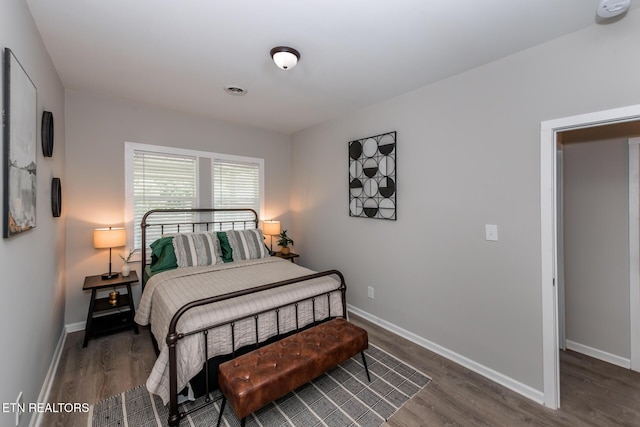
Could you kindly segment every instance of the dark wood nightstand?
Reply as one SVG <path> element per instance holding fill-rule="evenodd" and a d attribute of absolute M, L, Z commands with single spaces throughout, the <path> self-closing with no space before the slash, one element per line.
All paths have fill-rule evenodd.
<path fill-rule="evenodd" d="M 136 334 L 139 334 L 138 325 L 134 322 L 135 310 L 131 290 L 131 284 L 139 281 L 136 271 L 132 271 L 128 277 L 124 277 L 120 274 L 115 278 L 107 280 L 102 279 L 101 275 L 91 276 L 87 276 L 84 281 L 83 290 L 92 290 L 91 299 L 87 317 L 83 347 L 87 347 L 88 341 L 91 336 L 96 335 L 114 332 L 119 330 L 133 328 Z M 115 304 L 111 304 L 108 298 L 97 298 L 97 291 L 101 289 L 112 288 L 117 288 L 126 286 L 127 294 L 120 294 Z M 105 313 L 104 315 L 98 316 L 94 316 L 99 313 Z"/>
<path fill-rule="evenodd" d="M 283 254 L 280 252 L 276 252 L 275 251 L 274 256 L 284 259 L 289 260 L 293 263 L 295 263 L 294 259 L 299 257 L 301 255 L 296 254 L 291 252 L 287 254 Z"/>

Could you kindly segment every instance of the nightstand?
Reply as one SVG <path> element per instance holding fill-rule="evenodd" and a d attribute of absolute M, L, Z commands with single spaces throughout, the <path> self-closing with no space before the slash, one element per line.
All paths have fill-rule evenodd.
<path fill-rule="evenodd" d="M 296 254 L 291 252 L 287 254 L 283 254 L 280 252 L 275 252 L 273 256 L 275 256 L 284 259 L 289 260 L 293 263 L 295 263 L 294 259 L 299 257 L 301 255 Z"/>
<path fill-rule="evenodd" d="M 138 325 L 134 322 L 135 310 L 131 290 L 131 284 L 139 281 L 136 271 L 131 271 L 130 276 L 124 277 L 120 274 L 115 278 L 107 280 L 103 280 L 101 275 L 91 276 L 87 276 L 84 281 L 83 290 L 91 290 L 91 299 L 87 317 L 83 347 L 87 347 L 88 341 L 91 336 L 109 333 L 125 329 L 133 328 L 136 334 L 139 334 Z M 108 288 L 115 289 L 121 287 L 126 287 L 127 294 L 120 294 L 116 300 L 115 304 L 111 304 L 108 297 L 104 298 L 97 298 L 97 291 Z"/>

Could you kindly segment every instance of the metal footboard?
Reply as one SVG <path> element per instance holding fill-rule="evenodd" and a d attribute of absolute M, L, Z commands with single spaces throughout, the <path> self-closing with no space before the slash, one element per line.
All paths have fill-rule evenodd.
<path fill-rule="evenodd" d="M 295 309 L 296 331 L 300 329 L 298 318 L 298 308 L 300 303 L 311 300 L 312 308 L 312 324 L 332 318 L 334 315 L 331 311 L 331 295 L 340 291 L 342 311 L 339 315 L 346 318 L 347 314 L 346 301 L 346 286 L 344 277 L 339 270 L 330 270 L 322 272 L 269 284 L 241 291 L 237 291 L 214 297 L 198 300 L 185 305 L 172 318 L 166 340 L 169 350 L 170 394 L 168 426 L 177 427 L 182 419 L 188 415 L 214 402 L 210 398 L 208 341 L 208 332 L 212 329 L 227 325 L 231 328 L 232 355 L 236 354 L 234 329 L 236 322 L 254 317 L 256 332 L 255 342 L 256 348 L 260 344 L 258 334 L 258 324 L 260 316 L 266 313 L 275 313 L 277 337 L 281 335 L 279 317 L 279 312 L 282 308 L 293 306 Z M 337 276 L 340 281 L 340 286 L 333 290 L 327 291 L 273 308 L 202 328 L 193 331 L 181 332 L 176 331 L 178 322 L 185 313 L 194 308 L 242 296 L 331 275 Z M 204 340 L 205 358 L 204 368 L 205 382 L 205 403 L 187 411 L 179 411 L 178 405 L 177 366 L 177 344 L 181 339 L 198 334 L 202 334 Z M 323 319 L 316 319 L 315 306 L 316 299 L 327 297 L 327 317 Z"/>

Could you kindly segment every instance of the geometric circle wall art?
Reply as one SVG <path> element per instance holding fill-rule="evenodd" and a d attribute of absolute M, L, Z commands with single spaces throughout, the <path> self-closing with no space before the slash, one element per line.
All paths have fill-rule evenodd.
<path fill-rule="evenodd" d="M 349 215 L 356 217 L 396 220 L 397 216 L 396 205 L 396 152 L 396 131 L 352 141 L 349 142 Z"/>

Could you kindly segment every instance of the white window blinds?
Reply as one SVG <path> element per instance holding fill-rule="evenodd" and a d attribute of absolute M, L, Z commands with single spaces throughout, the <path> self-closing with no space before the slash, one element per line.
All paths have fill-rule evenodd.
<path fill-rule="evenodd" d="M 224 209 L 251 208 L 260 213 L 260 166 L 258 163 L 235 161 L 215 158 L 213 161 L 213 204 L 216 209 Z M 252 219 L 252 214 L 230 213 L 216 213 L 216 221 L 243 221 Z M 242 228 L 242 224 L 238 223 L 235 227 Z M 230 224 L 229 226 L 224 228 L 231 228 Z"/>
<path fill-rule="evenodd" d="M 264 186 L 264 159 L 231 155 L 172 147 L 125 142 L 125 175 L 126 189 L 125 213 L 128 239 L 128 245 L 137 250 L 141 249 L 141 236 L 140 223 L 145 213 L 152 209 L 193 208 L 253 208 L 260 216 Z M 147 236 L 146 241 L 148 245 L 163 234 L 170 234 L 178 232 L 178 227 L 165 225 L 181 223 L 179 232 L 189 231 L 186 224 L 199 220 L 204 224 L 192 227 L 197 231 L 211 226 L 205 222 L 231 220 L 237 221 L 235 228 L 254 228 L 253 215 L 218 215 L 213 219 L 210 214 L 164 213 L 162 215 L 154 214 L 146 230 Z"/>
<path fill-rule="evenodd" d="M 144 214 L 150 209 L 181 208 L 197 208 L 197 157 L 193 156 L 180 155 L 134 150 L 133 163 L 134 230 L 134 247 L 138 250 L 141 246 L 141 231 L 139 225 Z M 147 240 L 148 244 L 161 236 L 163 232 L 158 228 L 149 229 Z M 171 215 L 170 219 L 173 223 L 177 219 L 175 215 Z M 191 221 L 193 217 L 189 216 L 185 221 Z M 165 234 L 173 230 L 164 230 Z M 161 220 L 156 216 L 155 221 Z"/>

